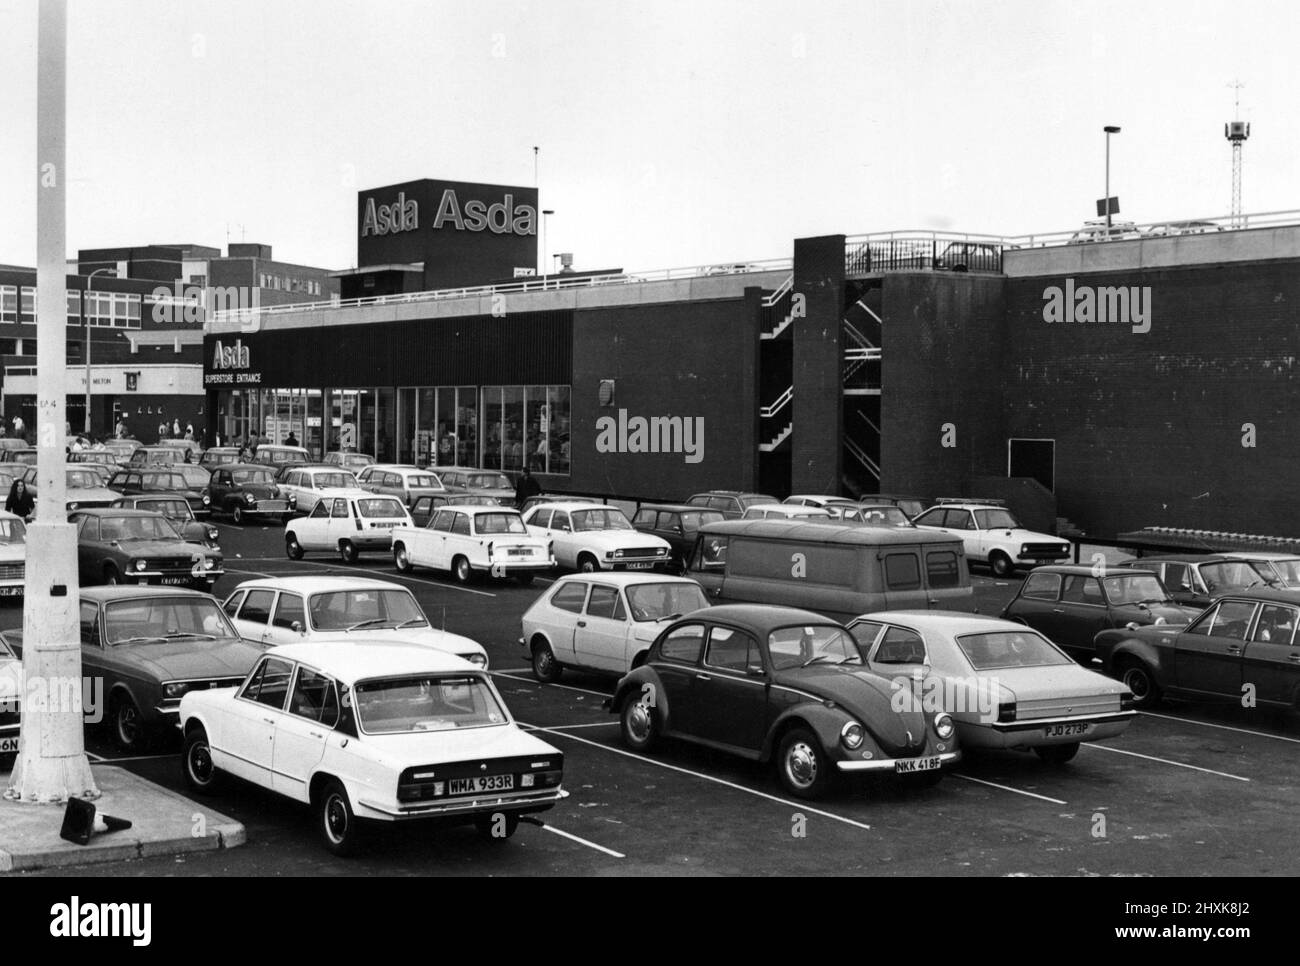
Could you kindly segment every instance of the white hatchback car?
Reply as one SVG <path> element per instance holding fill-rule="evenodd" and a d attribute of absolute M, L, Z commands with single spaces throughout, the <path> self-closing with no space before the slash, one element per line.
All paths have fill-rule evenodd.
<path fill-rule="evenodd" d="M 0 509 L 0 597 L 22 597 L 25 593 L 25 574 L 26 526 L 21 517 Z"/>
<path fill-rule="evenodd" d="M 337 495 L 343 491 L 359 489 L 359 483 L 354 473 L 337 466 L 307 466 L 285 469 L 276 478 L 281 493 L 294 497 L 292 504 L 298 513 L 310 513 L 322 498 Z"/>
<path fill-rule="evenodd" d="M 548 542 L 530 534 L 517 511 L 500 506 L 478 505 L 450 505 L 438 509 L 425 527 L 416 527 L 412 521 L 391 531 L 391 547 L 396 569 L 408 573 L 417 565 L 449 573 L 460 583 L 470 583 L 477 574 L 515 578 L 525 586 L 531 584 L 536 573 L 552 569 L 555 564 Z"/>
<path fill-rule="evenodd" d="M 337 552 L 345 563 L 355 563 L 360 552 L 380 550 L 388 553 L 392 544 L 392 534 L 395 528 L 410 525 L 412 521 L 405 506 L 396 497 L 375 495 L 363 490 L 344 490 L 326 499 L 321 499 L 308 516 L 291 521 L 285 525 L 285 543 L 287 556 L 294 560 L 301 559 L 306 551 L 324 551 Z"/>
<path fill-rule="evenodd" d="M 796 494 L 787 497 L 782 503 L 788 505 L 822 508 L 834 518 L 847 522 L 862 522 L 861 510 L 859 505 L 854 501 L 847 498 L 823 495 Z"/>
<path fill-rule="evenodd" d="M 709 605 L 701 586 L 693 580 L 671 576 L 639 573 L 603 573 L 596 575 L 571 575 L 562 577 L 523 614 L 521 644 L 529 654 L 535 676 L 542 682 L 556 681 L 565 666 L 624 674 L 642 662 L 664 623 Z"/>
<path fill-rule="evenodd" d="M 1065 560 L 1071 556 L 1072 544 L 1068 539 L 1025 529 L 1011 512 L 999 503 L 970 501 L 964 502 L 941 502 L 915 517 L 913 522 L 918 528 L 947 533 L 963 540 L 967 562 L 987 562 L 997 576 L 1007 576 L 1018 566 L 1033 566 Z"/>
<path fill-rule="evenodd" d="M 483 669 L 489 662 L 484 648 L 471 639 L 434 628 L 410 590 L 394 582 L 362 577 L 309 576 L 249 580 L 239 584 L 222 605 L 242 638 L 253 643 L 274 646 L 321 640 L 363 643 L 408 643 L 431 647 L 460 657 Z"/>
<path fill-rule="evenodd" d="M 537 538 L 552 542 L 557 565 L 584 572 L 612 569 L 644 570 L 668 566 L 671 560 L 671 546 L 661 538 L 635 530 L 629 520 L 618 508 L 598 503 L 566 503 L 542 503 L 532 508 L 525 519 L 529 532 Z"/>
<path fill-rule="evenodd" d="M 311 806 L 322 845 L 336 855 L 352 854 L 360 846 L 366 820 L 387 822 L 431 818 L 476 826 L 482 836 L 498 842 L 512 836 L 522 815 L 547 810 L 568 794 L 562 790 L 563 753 L 517 726 L 487 673 L 454 656 L 424 648 L 396 645 L 351 647 L 330 643 L 305 643 L 276 648 L 260 658 L 239 687 L 191 691 L 181 700 L 179 722 L 184 738 L 182 772 L 189 789 L 204 794 L 215 791 L 225 772 Z"/>
<path fill-rule="evenodd" d="M 802 519 L 826 522 L 834 522 L 834 517 L 829 511 L 819 507 L 809 506 L 798 504 L 757 504 L 747 508 L 741 518 L 746 520 L 757 519 Z"/>

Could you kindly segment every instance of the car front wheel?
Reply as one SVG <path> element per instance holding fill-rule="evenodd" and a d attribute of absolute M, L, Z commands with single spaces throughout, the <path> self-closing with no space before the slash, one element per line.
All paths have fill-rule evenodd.
<path fill-rule="evenodd" d="M 996 551 L 989 556 L 989 563 L 995 575 L 999 577 L 1006 577 L 1010 575 L 1014 568 L 1011 559 L 1004 553 Z"/>
<path fill-rule="evenodd" d="M 220 783 L 220 773 L 213 763 L 210 748 L 205 730 L 200 727 L 193 730 L 186 738 L 182 759 L 185 782 L 190 789 L 201 794 L 209 794 L 216 790 Z"/>
<path fill-rule="evenodd" d="M 642 752 L 649 751 L 654 745 L 658 736 L 658 723 L 656 709 L 642 698 L 641 694 L 633 693 L 626 698 L 620 716 L 620 728 L 622 740 L 627 747 L 635 751 Z"/>
<path fill-rule="evenodd" d="M 237 503 L 232 506 L 232 519 L 235 524 L 242 526 L 245 521 L 245 516 L 243 508 L 240 504 Z"/>
<path fill-rule="evenodd" d="M 413 569 L 408 552 L 404 544 L 399 543 L 393 546 L 393 555 L 395 568 L 400 572 L 404 573 L 408 573 Z"/>
<path fill-rule="evenodd" d="M 334 855 L 344 856 L 355 854 L 358 849 L 361 831 L 345 789 L 338 780 L 329 780 L 319 792 L 315 803 L 318 829 L 323 846 Z"/>
<path fill-rule="evenodd" d="M 1134 660 L 1122 667 L 1121 680 L 1132 694 L 1134 707 L 1140 709 L 1150 708 L 1160 701 L 1161 691 L 1150 668 L 1139 661 Z"/>
<path fill-rule="evenodd" d="M 555 657 L 551 648 L 545 641 L 538 641 L 532 648 L 532 668 L 536 679 L 546 684 L 560 679 L 562 669 Z"/>
<path fill-rule="evenodd" d="M 111 715 L 114 739 L 121 750 L 130 754 L 137 754 L 145 750 L 148 743 L 148 732 L 139 710 L 133 699 L 128 695 L 123 694 L 115 698 L 112 706 Z"/>
<path fill-rule="evenodd" d="M 116 567 L 110 564 L 104 568 L 103 575 L 103 581 L 105 585 L 114 586 L 118 585 L 122 582 L 120 574 Z"/>
<path fill-rule="evenodd" d="M 286 536 L 285 543 L 287 556 L 292 560 L 301 560 L 304 555 L 304 551 L 295 534 L 290 533 Z"/>
<path fill-rule="evenodd" d="M 585 573 L 591 573 L 601 570 L 599 563 L 596 558 L 588 554 L 582 554 L 577 561 L 579 571 Z"/>
<path fill-rule="evenodd" d="M 781 783 L 790 794 L 803 799 L 814 799 L 824 794 L 830 783 L 830 773 L 831 765 L 814 734 L 803 728 L 795 728 L 786 733 L 779 746 L 777 763 L 778 775 Z"/>

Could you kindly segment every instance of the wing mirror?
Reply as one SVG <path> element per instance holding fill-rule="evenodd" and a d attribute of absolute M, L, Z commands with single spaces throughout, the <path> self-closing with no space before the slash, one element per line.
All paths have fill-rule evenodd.
<path fill-rule="evenodd" d="M 299 621 L 294 620 L 290 626 L 291 630 L 302 635 L 305 631 L 303 624 Z"/>

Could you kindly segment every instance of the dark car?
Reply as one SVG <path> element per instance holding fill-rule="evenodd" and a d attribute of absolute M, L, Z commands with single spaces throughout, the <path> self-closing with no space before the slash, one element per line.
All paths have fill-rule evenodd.
<path fill-rule="evenodd" d="M 894 494 L 863 494 L 858 497 L 858 502 L 863 505 L 892 505 L 898 507 L 911 519 L 923 512 L 928 504 L 925 500 L 919 497 Z"/>
<path fill-rule="evenodd" d="M 1300 622 L 1300 591 L 1262 588 L 1223 596 L 1186 627 L 1166 625 L 1104 630 L 1095 637 L 1095 647 L 1106 672 L 1122 680 L 1132 693 L 1137 708 L 1151 707 L 1164 695 L 1189 700 L 1222 700 L 1249 707 L 1294 709 L 1300 701 L 1300 644 L 1295 635 Z M 1243 699 L 1248 693 L 1252 700 L 1248 705 Z"/>
<path fill-rule="evenodd" d="M 151 493 L 120 497 L 109 505 L 114 508 L 137 509 L 160 514 L 170 520 L 177 528 L 186 542 L 198 544 L 219 550 L 219 532 L 217 527 L 197 521 L 185 495 L 178 493 Z"/>
<path fill-rule="evenodd" d="M 300 446 L 261 444 L 257 448 L 253 458 L 254 463 L 273 466 L 278 469 L 287 465 L 301 465 L 311 463 L 312 459 L 307 449 Z"/>
<path fill-rule="evenodd" d="M 647 504 L 638 508 L 632 520 L 632 525 L 637 531 L 655 535 L 668 542 L 673 551 L 669 567 L 683 573 L 702 524 L 719 522 L 725 518 L 722 511 L 689 505 Z"/>
<path fill-rule="evenodd" d="M 1093 640 L 1099 631 L 1133 625 L 1164 624 L 1185 625 L 1200 613 L 1200 609 L 1179 605 L 1169 596 L 1160 580 L 1152 573 L 1124 568 L 1107 569 L 1096 574 L 1090 566 L 1052 565 L 1035 568 L 1021 585 L 1019 592 L 1000 614 L 1002 618 L 1022 623 L 1040 632 L 1082 663 L 1090 664 L 1095 655 Z"/>
<path fill-rule="evenodd" d="M 1276 579 L 1272 570 L 1266 563 L 1237 557 L 1229 554 L 1150 555 L 1113 565 L 1117 568 L 1130 568 L 1156 573 L 1174 602 L 1202 610 L 1221 595 L 1273 584 Z"/>
<path fill-rule="evenodd" d="M 182 493 L 196 517 L 207 517 L 211 512 L 208 488 L 210 480 L 209 470 L 196 465 L 177 464 L 164 466 L 129 467 L 115 472 L 108 482 L 107 487 L 125 496 L 149 493 Z"/>
<path fill-rule="evenodd" d="M 82 589 L 80 601 L 81 672 L 89 679 L 101 679 L 107 708 L 104 718 L 120 748 L 130 753 L 141 752 L 157 737 L 174 732 L 181 698 L 187 691 L 239 685 L 265 649 L 242 640 L 216 600 L 207 594 L 171 588 L 107 587 Z M 22 631 L 5 631 L 5 636 L 16 652 L 21 653 Z"/>
<path fill-rule="evenodd" d="M 21 682 L 21 662 L 7 643 L 3 635 L 0 635 L 0 761 L 13 756 L 18 752 L 19 722 L 19 703 L 22 697 Z"/>
<path fill-rule="evenodd" d="M 923 711 L 921 700 L 896 701 L 895 683 L 867 669 L 853 637 L 844 627 L 810 611 L 761 605 L 726 605 L 698 610 L 673 622 L 657 637 L 645 662 L 622 678 L 606 709 L 619 715 L 623 742 L 636 752 L 646 752 L 660 738 L 677 737 L 774 766 L 785 790 L 802 799 L 825 794 L 836 774 L 897 774 L 916 784 L 933 784 L 960 758 L 953 719 L 947 713 Z"/>
<path fill-rule="evenodd" d="M 495 498 L 476 494 L 448 493 L 449 494 L 429 495 L 418 497 L 411 507 L 410 511 L 415 527 L 425 527 L 438 509 L 445 506 L 479 505 L 494 506 L 501 505 Z"/>
<path fill-rule="evenodd" d="M 710 509 L 720 511 L 726 519 L 740 519 L 750 506 L 762 504 L 776 504 L 781 502 L 774 497 L 765 494 L 726 490 L 714 490 L 709 492 L 694 494 L 685 503 L 693 507 Z"/>
<path fill-rule="evenodd" d="M 271 466 L 237 463 L 219 466 L 213 470 L 208 486 L 208 494 L 213 512 L 225 514 L 231 517 L 235 523 L 242 524 L 246 519 L 271 517 L 288 520 L 294 511 L 295 500 L 292 495 L 286 495 L 275 482 L 275 470 Z"/>
<path fill-rule="evenodd" d="M 183 441 L 178 443 L 140 446 L 131 453 L 125 465 L 135 468 L 160 465 L 183 464 L 191 460 L 195 444 Z"/>
<path fill-rule="evenodd" d="M 78 511 L 68 518 L 77 528 L 79 574 L 82 586 L 102 583 L 112 585 L 127 583 L 189 585 L 208 591 L 223 573 L 223 556 L 219 550 L 198 547 L 185 541 L 170 520 L 160 514 L 139 510 L 109 508 Z"/>
<path fill-rule="evenodd" d="M 118 496 L 115 491 L 104 486 L 98 473 L 92 469 L 79 466 L 69 466 L 65 471 L 65 510 L 70 512 L 80 509 L 109 506 Z M 37 468 L 32 466 L 23 477 L 33 495 L 37 495 L 38 489 L 36 484 Z"/>
<path fill-rule="evenodd" d="M 229 446 L 209 448 L 203 452 L 197 464 L 209 470 L 214 470 L 217 466 L 241 462 L 241 447 Z"/>

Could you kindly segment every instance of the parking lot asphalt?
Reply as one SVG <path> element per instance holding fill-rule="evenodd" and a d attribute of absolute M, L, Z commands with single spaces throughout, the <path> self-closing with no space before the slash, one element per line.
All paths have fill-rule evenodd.
<path fill-rule="evenodd" d="M 520 616 L 550 581 L 523 588 L 511 582 L 484 581 L 466 588 L 426 571 L 399 576 L 387 556 L 369 554 L 353 567 L 321 554 L 295 563 L 284 557 L 280 527 L 219 524 L 227 571 L 215 590 L 219 598 L 253 576 L 340 572 L 392 578 L 411 587 L 433 622 L 477 640 L 487 649 L 498 686 L 516 719 L 565 752 L 566 799 L 506 842 L 484 842 L 469 828 L 388 827 L 377 830 L 361 857 L 335 859 L 318 846 L 306 808 L 244 783 L 231 782 L 209 804 L 246 825 L 247 845 L 229 852 L 140 860 L 84 871 L 83 875 L 547 875 L 778 874 L 1212 876 L 1294 874 L 1300 870 L 1300 841 L 1292 832 L 1300 764 L 1300 723 L 1293 717 L 1228 707 L 1167 704 L 1140 716 L 1122 737 L 1085 746 L 1070 764 L 1051 766 L 1024 752 L 969 754 L 956 771 L 931 790 L 903 789 L 890 778 L 845 783 L 816 804 L 788 798 L 766 768 L 686 744 L 663 743 L 648 755 L 633 754 L 620 744 L 616 719 L 600 707 L 616 678 L 567 672 L 556 685 L 535 682 L 518 641 Z M 86 742 L 91 755 L 182 792 L 177 738 L 144 757 L 121 758 L 103 734 L 91 731 Z M 995 614 L 1012 597 L 1020 578 L 998 579 L 977 569 L 972 608 Z M 11 604 L 0 611 L 0 627 L 20 626 L 22 609 Z"/>

